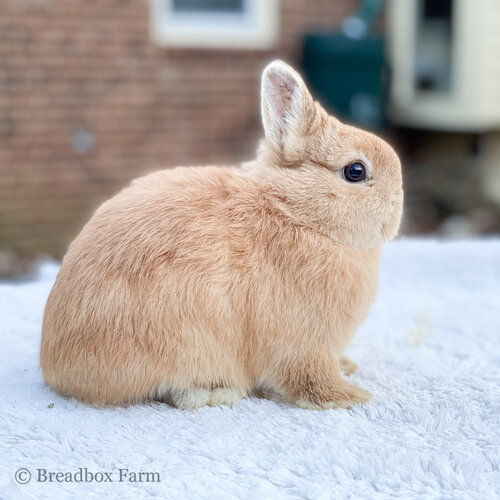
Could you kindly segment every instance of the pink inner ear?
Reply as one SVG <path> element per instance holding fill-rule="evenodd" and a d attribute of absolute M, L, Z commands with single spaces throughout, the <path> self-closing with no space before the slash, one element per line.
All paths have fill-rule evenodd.
<path fill-rule="evenodd" d="M 287 111 L 291 109 L 291 103 L 293 94 L 297 85 L 296 81 L 288 75 L 270 75 L 270 80 L 273 90 L 273 103 L 276 111 L 280 116 L 284 116 Z"/>

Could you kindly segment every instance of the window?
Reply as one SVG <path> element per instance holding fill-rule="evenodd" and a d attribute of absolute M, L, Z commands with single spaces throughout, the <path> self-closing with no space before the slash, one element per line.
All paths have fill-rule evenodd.
<path fill-rule="evenodd" d="M 263 49 L 272 47 L 277 39 L 278 31 L 278 0 L 151 0 L 152 32 L 153 41 L 159 45 L 183 47 L 241 49 L 259 48 Z"/>
<path fill-rule="evenodd" d="M 239 13 L 243 12 L 243 8 L 244 4 L 243 0 L 173 0 L 173 10 L 179 12 L 206 12 L 210 13 L 225 12 L 233 12 Z"/>

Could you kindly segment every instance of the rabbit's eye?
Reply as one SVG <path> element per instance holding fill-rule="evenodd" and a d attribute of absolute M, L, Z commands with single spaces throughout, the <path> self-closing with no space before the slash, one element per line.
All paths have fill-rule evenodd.
<path fill-rule="evenodd" d="M 350 182 L 360 182 L 366 178 L 366 168 L 362 163 L 358 162 L 354 162 L 344 168 L 344 175 L 346 180 Z"/>

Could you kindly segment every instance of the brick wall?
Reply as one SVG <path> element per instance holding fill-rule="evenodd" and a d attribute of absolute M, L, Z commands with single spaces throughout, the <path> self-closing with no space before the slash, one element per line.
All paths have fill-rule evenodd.
<path fill-rule="evenodd" d="M 274 51 L 216 51 L 164 49 L 153 45 L 149 37 L 149 3 L 145 0 L 58 0 L 0 0 L 0 249 L 9 248 L 24 256 L 46 253 L 59 257 L 98 204 L 137 176 L 160 167 L 232 161 L 251 157 L 261 131 L 258 102 L 259 78 L 263 66 L 276 55 L 294 63 L 300 60 L 301 37 L 305 31 L 337 26 L 342 17 L 354 9 L 355 0 L 282 0 L 281 35 L 279 44 Z M 74 151 L 75 132 L 83 145 L 92 146 L 86 151 Z"/>

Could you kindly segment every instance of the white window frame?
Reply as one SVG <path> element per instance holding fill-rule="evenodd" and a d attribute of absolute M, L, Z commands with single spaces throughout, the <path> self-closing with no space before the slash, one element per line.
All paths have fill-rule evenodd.
<path fill-rule="evenodd" d="M 279 23 L 279 0 L 243 0 L 244 14 L 195 12 L 177 13 L 173 11 L 173 0 L 150 0 L 151 12 L 151 32 L 153 42 L 161 46 L 197 48 L 232 49 L 269 49 L 275 45 L 278 37 Z"/>

